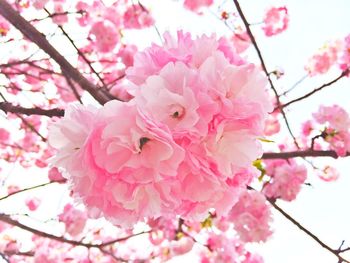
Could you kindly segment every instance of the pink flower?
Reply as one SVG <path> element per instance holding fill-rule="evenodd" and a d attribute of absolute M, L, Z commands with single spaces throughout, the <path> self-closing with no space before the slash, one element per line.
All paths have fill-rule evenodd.
<path fill-rule="evenodd" d="M 62 175 L 61 171 L 60 173 L 59 170 L 55 167 L 54 167 L 50 169 L 48 173 L 48 177 L 50 181 L 55 182 L 62 182 L 66 180 Z"/>
<path fill-rule="evenodd" d="M 0 128 L 0 142 L 3 143 L 7 143 L 10 138 L 10 134 L 6 129 L 2 128 Z"/>
<path fill-rule="evenodd" d="M 64 223 L 66 232 L 70 234 L 73 238 L 77 236 L 84 230 L 87 218 L 87 215 L 82 211 L 75 208 L 70 204 L 66 204 L 63 211 L 59 216 L 59 221 Z"/>
<path fill-rule="evenodd" d="M 347 131 L 350 127 L 350 118 L 347 112 L 341 107 L 337 105 L 329 106 L 327 106 L 321 105 L 318 111 L 319 112 L 314 113 L 313 116 L 316 121 L 320 124 L 324 124 L 328 123 L 329 124 L 329 128 L 335 129 L 337 131 Z"/>
<path fill-rule="evenodd" d="M 272 36 L 280 33 L 287 29 L 289 21 L 289 17 L 287 8 L 285 7 L 271 7 L 266 13 L 264 19 L 264 25 L 262 28 L 266 36 Z"/>
<path fill-rule="evenodd" d="M 289 159 L 288 161 L 284 160 L 276 160 L 266 161 L 266 173 L 271 179 L 264 186 L 263 192 L 267 197 L 272 198 L 279 198 L 286 201 L 290 201 L 294 200 L 301 189 L 302 184 L 305 182 L 307 175 L 307 171 L 305 167 L 296 163 L 294 159 Z"/>
<path fill-rule="evenodd" d="M 241 196 L 239 200 L 233 207 L 228 216 L 228 219 L 234 223 L 234 228 L 238 233 L 242 241 L 247 242 L 255 242 L 266 241 L 268 237 L 273 233 L 270 228 L 270 224 L 272 220 L 272 216 L 271 212 L 264 195 L 259 192 L 255 191 L 244 191 Z"/>
<path fill-rule="evenodd" d="M 194 241 L 189 237 L 185 237 L 187 236 L 180 238 L 179 240 L 175 240 L 170 243 L 170 247 L 171 253 L 173 253 L 175 255 L 182 255 L 187 253 L 191 251 L 193 247 L 194 243 Z"/>
<path fill-rule="evenodd" d="M 62 25 L 68 22 L 68 18 L 67 14 L 61 14 L 65 12 L 65 11 L 62 4 L 56 2 L 54 5 L 54 9 L 55 13 L 58 13 L 59 15 L 53 17 L 52 20 L 55 23 L 59 25 Z"/>
<path fill-rule="evenodd" d="M 342 45 L 343 44 L 339 41 L 333 41 L 335 42 L 331 42 L 327 43 L 314 54 L 309 60 L 305 68 L 308 72 L 310 76 L 314 76 L 318 74 L 323 74 L 327 73 L 332 66 L 337 62 L 338 58 L 338 54 L 341 49 Z"/>
<path fill-rule="evenodd" d="M 39 10 L 43 9 L 48 2 L 50 0 L 34 0 L 33 3 L 32 2 L 34 8 L 38 10 Z"/>
<path fill-rule="evenodd" d="M 185 8 L 186 8 L 192 11 L 198 11 L 201 7 L 208 6 L 212 5 L 213 4 L 213 0 L 185 0 L 184 4 Z"/>
<path fill-rule="evenodd" d="M 120 37 L 119 33 L 117 29 L 114 24 L 107 20 L 103 20 L 105 21 L 99 21 L 93 24 L 89 33 L 93 35 L 95 39 L 95 43 L 98 51 L 103 52 L 109 52 L 113 50 L 118 42 Z"/>
<path fill-rule="evenodd" d="M 123 19 L 124 25 L 126 29 L 139 29 L 152 26 L 154 24 L 154 20 L 149 12 L 145 7 L 139 4 L 137 5 L 133 5 L 129 7 L 128 8 L 124 14 Z"/>
<path fill-rule="evenodd" d="M 344 46 L 343 46 L 340 58 L 340 68 L 344 71 L 350 68 L 350 35 L 348 35 L 347 37 L 346 35 L 344 42 Z"/>
<path fill-rule="evenodd" d="M 136 52 L 137 54 L 137 47 L 134 45 L 123 45 L 120 49 L 118 53 L 118 55 L 121 59 L 125 67 L 129 67 L 133 65 L 134 61 L 134 56 Z"/>
<path fill-rule="evenodd" d="M 312 121 L 311 120 L 304 122 L 302 125 L 302 135 L 305 136 L 309 136 L 314 129 L 314 125 Z"/>
<path fill-rule="evenodd" d="M 278 118 L 279 113 L 274 113 L 270 114 L 265 122 L 264 134 L 267 136 L 270 136 L 275 134 L 279 132 L 280 130 L 280 124 Z"/>
<path fill-rule="evenodd" d="M 37 210 L 38 206 L 40 205 L 41 201 L 39 198 L 28 198 L 25 202 L 26 205 L 30 211 L 34 211 Z"/>
<path fill-rule="evenodd" d="M 263 135 L 264 123 L 272 106 L 266 90 L 267 81 L 260 69 L 240 59 L 228 42 L 221 39 L 203 36 L 192 40 L 190 35 L 179 32 L 178 39 L 173 39 L 169 34 L 165 34 L 165 47 L 155 45 L 135 55 L 134 65 L 128 68 L 125 83 L 125 91 L 132 95 L 129 102 L 111 101 L 99 109 L 70 105 L 67 109 L 64 118 L 50 126 L 49 143 L 59 151 L 53 159 L 53 163 L 66 171 L 75 197 L 86 205 L 91 215 L 98 216 L 103 215 L 116 224 L 129 227 L 145 218 L 172 217 L 178 215 L 185 219 L 204 220 L 208 215 L 208 210 L 214 208 L 218 216 L 224 216 L 237 201 L 240 194 L 255 175 L 251 170 L 251 163 L 262 154 L 261 145 L 257 139 Z"/>
<path fill-rule="evenodd" d="M 339 173 L 337 169 L 333 167 L 329 166 L 326 166 L 323 170 L 318 173 L 318 176 L 323 180 L 327 182 L 336 181 L 339 177 Z"/>

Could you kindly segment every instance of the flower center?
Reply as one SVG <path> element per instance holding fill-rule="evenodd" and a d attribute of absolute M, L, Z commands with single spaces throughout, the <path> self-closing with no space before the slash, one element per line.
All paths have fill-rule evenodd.
<path fill-rule="evenodd" d="M 171 115 L 169 115 L 173 118 L 178 119 L 184 118 L 183 117 L 185 114 L 185 108 L 182 106 L 178 104 L 172 104 L 171 106 L 170 104 L 170 109 Z"/>

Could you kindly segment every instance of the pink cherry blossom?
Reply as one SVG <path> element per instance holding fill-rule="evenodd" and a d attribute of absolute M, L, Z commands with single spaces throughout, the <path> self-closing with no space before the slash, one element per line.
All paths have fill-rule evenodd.
<path fill-rule="evenodd" d="M 208 215 L 208 210 L 214 208 L 218 216 L 226 215 L 255 174 L 250 171 L 251 163 L 262 154 L 261 146 L 257 138 L 263 135 L 264 123 L 272 106 L 266 90 L 267 81 L 260 69 L 241 60 L 226 41 L 204 36 L 192 40 L 190 35 L 179 32 L 177 40 L 166 34 L 166 42 L 164 47 L 155 45 L 136 55 L 134 63 L 127 71 L 125 89 L 134 97 L 129 102 L 111 101 L 98 109 L 79 106 L 71 106 L 67 108 L 64 118 L 51 126 L 49 134 L 49 143 L 59 151 L 53 159 L 53 163 L 67 172 L 74 196 L 83 202 L 89 209 L 91 215 L 98 216 L 103 215 L 116 224 L 129 227 L 145 218 L 178 215 L 185 219 L 204 220 Z"/>
<path fill-rule="evenodd" d="M 10 138 L 10 134 L 6 129 L 2 128 L 0 128 L 0 142 L 2 143 L 6 143 Z"/>
<path fill-rule="evenodd" d="M 280 130 L 280 124 L 278 119 L 279 113 L 274 113 L 270 114 L 265 122 L 264 134 L 267 136 L 270 136 L 275 134 L 279 132 Z"/>
<path fill-rule="evenodd" d="M 228 219 L 234 223 L 234 228 L 238 233 L 241 239 L 245 242 L 253 242 L 266 241 L 268 237 L 273 233 L 270 228 L 270 224 L 272 220 L 272 216 L 271 212 L 264 195 L 256 191 L 244 191 L 241 196 L 239 200 L 233 207 L 228 216 Z"/>
<path fill-rule="evenodd" d="M 289 22 L 289 18 L 288 11 L 286 7 L 271 7 L 266 13 L 264 19 L 264 24 L 262 28 L 266 36 L 272 36 L 280 33 L 286 30 L 288 26 Z"/>
<path fill-rule="evenodd" d="M 305 68 L 308 72 L 310 76 L 314 76 L 318 74 L 323 74 L 327 73 L 332 66 L 337 63 L 339 55 L 339 51 L 341 50 L 342 46 L 342 45 L 341 41 L 336 41 L 332 42 L 328 42 L 314 54 L 309 60 Z"/>
<path fill-rule="evenodd" d="M 38 206 L 40 205 L 41 201 L 39 198 L 33 197 L 35 198 L 29 198 L 25 201 L 26 205 L 30 211 L 34 211 L 37 210 Z"/>
<path fill-rule="evenodd" d="M 62 181 L 66 180 L 62 175 L 62 173 L 55 167 L 54 167 L 50 169 L 48 173 L 48 177 L 50 181 L 55 182 L 64 182 Z"/>
<path fill-rule="evenodd" d="M 184 5 L 184 7 L 192 11 L 197 11 L 202 7 L 207 7 L 213 4 L 213 0 L 185 0 Z"/>
<path fill-rule="evenodd" d="M 45 6 L 49 1 L 50 0 L 34 0 L 32 4 L 33 4 L 33 7 L 39 10 L 43 9 Z"/>
<path fill-rule="evenodd" d="M 67 14 L 64 14 L 65 11 L 63 7 L 62 3 L 56 2 L 54 5 L 54 9 L 55 13 L 59 13 L 60 15 L 55 16 L 52 18 L 53 22 L 59 25 L 62 25 L 68 22 L 68 18 Z"/>
<path fill-rule="evenodd" d="M 337 169 L 331 166 L 327 166 L 322 169 L 322 170 L 318 172 L 318 176 L 323 180 L 327 182 L 336 181 L 339 177 L 339 173 Z"/>
<path fill-rule="evenodd" d="M 314 113 L 313 116 L 316 121 L 320 124 L 329 124 L 329 127 L 338 131 L 347 131 L 350 127 L 350 118 L 348 114 L 343 108 L 338 105 L 328 106 L 321 105 L 319 108 L 318 112 Z"/>
<path fill-rule="evenodd" d="M 137 47 L 134 45 L 123 45 L 120 49 L 118 53 L 118 55 L 121 59 L 123 63 L 126 67 L 129 67 L 133 65 L 134 61 L 134 56 L 137 51 Z"/>
<path fill-rule="evenodd" d="M 344 44 L 340 57 L 340 68 L 344 71 L 350 68 L 350 35 L 349 35 L 345 37 Z"/>
<path fill-rule="evenodd" d="M 175 255 L 181 255 L 189 252 L 192 250 L 194 243 L 194 241 L 189 237 L 185 237 L 187 236 L 180 238 L 179 240 L 175 240 L 170 243 L 170 247 L 171 253 L 173 253 Z"/>
<path fill-rule="evenodd" d="M 264 186 L 263 192 L 267 197 L 272 198 L 279 198 L 286 201 L 290 201 L 294 200 L 301 189 L 302 184 L 304 183 L 307 177 L 307 172 L 306 168 L 302 165 L 297 164 L 295 160 L 292 159 L 287 161 L 285 160 L 270 160 L 266 161 L 266 174 L 271 178 Z"/>
<path fill-rule="evenodd" d="M 84 212 L 75 208 L 70 204 L 66 204 L 63 211 L 59 216 L 59 221 L 64 223 L 66 232 L 70 234 L 73 237 L 78 236 L 84 229 L 86 224 L 87 216 Z"/>
<path fill-rule="evenodd" d="M 148 10 L 143 6 L 139 4 L 135 5 L 133 5 L 129 7 L 128 8 L 124 14 L 123 18 L 124 26 L 125 28 L 130 29 L 138 29 L 152 26 L 154 23 L 154 21 Z"/>
<path fill-rule="evenodd" d="M 114 24 L 107 20 L 103 20 L 105 21 L 99 21 L 93 24 L 91 28 L 90 33 L 94 36 L 97 49 L 101 52 L 109 52 L 113 50 L 118 42 L 120 37 L 120 34 Z"/>

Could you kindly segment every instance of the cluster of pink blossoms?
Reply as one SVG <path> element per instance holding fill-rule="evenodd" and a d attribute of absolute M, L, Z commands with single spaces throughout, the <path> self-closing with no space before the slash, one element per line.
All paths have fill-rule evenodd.
<path fill-rule="evenodd" d="M 287 201 L 291 201 L 295 199 L 307 177 L 307 169 L 302 165 L 297 164 L 294 159 L 282 160 L 281 158 L 276 160 L 269 160 L 265 161 L 266 167 L 266 174 L 270 177 L 269 181 L 264 184 L 263 192 L 267 197 L 275 199 L 278 198 Z"/>
<path fill-rule="evenodd" d="M 262 154 L 261 144 L 256 138 L 263 136 L 264 122 L 272 106 L 266 90 L 266 78 L 259 68 L 242 60 L 224 37 L 218 40 L 214 37 L 203 36 L 193 40 L 190 35 L 179 32 L 176 40 L 166 33 L 164 47 L 154 45 L 135 56 L 134 66 L 127 70 L 127 77 L 131 83 L 128 91 L 134 96 L 129 102 L 111 101 L 99 109 L 77 105 L 68 107 L 63 118 L 52 125 L 49 134 L 49 143 L 58 150 L 54 164 L 65 169 L 75 196 L 83 201 L 93 215 L 98 216 L 102 214 L 117 225 L 130 226 L 134 223 L 145 218 L 180 215 L 184 219 L 202 220 L 207 217 L 209 208 L 215 208 L 218 216 L 225 215 L 237 201 L 239 196 L 253 176 L 251 163 Z"/>
<path fill-rule="evenodd" d="M 239 235 L 241 240 L 245 242 L 255 242 L 266 241 L 268 237 L 273 233 L 270 228 L 270 224 L 272 220 L 272 215 L 269 207 L 266 200 L 265 196 L 259 192 L 255 191 L 246 191 L 241 195 L 239 200 L 234 206 L 230 212 L 228 216 L 228 220 L 233 222 L 235 229 Z"/>
<path fill-rule="evenodd" d="M 286 7 L 272 7 L 267 11 L 263 20 L 264 24 L 262 28 L 266 36 L 270 37 L 271 36 L 281 33 L 287 29 L 289 23 L 289 19 L 288 10 Z"/>
<path fill-rule="evenodd" d="M 320 142 L 320 139 L 316 140 L 315 139 L 314 148 L 319 149 L 327 148 L 335 151 L 338 156 L 346 156 L 349 151 L 350 153 L 350 119 L 349 115 L 343 108 L 338 105 L 329 106 L 325 106 L 321 105 L 318 111 L 313 114 L 314 120 L 312 121 L 308 121 L 303 124 L 303 136 L 305 141 L 311 141 L 315 136 L 323 138 L 328 145 L 328 147 L 324 147 Z"/>
<path fill-rule="evenodd" d="M 213 0 L 185 0 L 184 5 L 184 7 L 192 11 L 197 11 L 202 7 L 209 6 L 213 4 Z"/>

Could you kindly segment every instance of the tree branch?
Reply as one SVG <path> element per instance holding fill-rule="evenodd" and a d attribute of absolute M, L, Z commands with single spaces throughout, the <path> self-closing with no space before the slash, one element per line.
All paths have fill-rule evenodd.
<path fill-rule="evenodd" d="M 8 102 L 0 102 L 0 110 L 4 111 L 5 113 L 12 112 L 10 113 L 15 113 L 27 115 L 40 115 L 50 117 L 60 117 L 64 116 L 64 111 L 65 110 L 56 108 L 57 109 L 50 109 L 48 110 L 37 107 L 31 108 L 25 108 L 20 106 L 16 106 Z"/>
<path fill-rule="evenodd" d="M 61 68 L 62 72 L 63 72 L 81 86 L 81 88 L 85 90 L 91 94 L 97 101 L 103 104 L 110 100 L 100 89 L 89 81 L 60 54 L 48 41 L 43 34 L 42 34 L 33 26 L 20 15 L 17 11 L 13 9 L 11 5 L 4 0 L 0 0 L 0 14 L 6 19 L 14 26 L 25 36 L 33 42 L 40 48 L 48 54 Z"/>
<path fill-rule="evenodd" d="M 287 152 L 276 152 L 278 153 L 271 152 L 267 152 L 262 155 L 261 159 L 286 159 L 298 157 L 327 157 L 338 158 L 338 156 L 336 152 L 331 150 L 323 150 L 325 151 L 319 150 L 313 150 L 308 150 L 293 151 Z M 347 152 L 346 156 L 350 156 L 350 152 Z"/>
<path fill-rule="evenodd" d="M 107 242 L 99 244 L 87 243 L 82 242 L 74 240 L 68 239 L 62 236 L 58 236 L 44 232 L 23 224 L 18 221 L 13 219 L 8 215 L 0 213 L 0 221 L 4 222 L 13 226 L 15 226 L 25 230 L 42 237 L 51 239 L 60 242 L 69 244 L 75 246 L 83 246 L 87 248 L 102 248 L 115 243 L 121 242 L 133 237 L 147 233 L 150 233 L 150 231 L 145 231 L 134 234 Z"/>
<path fill-rule="evenodd" d="M 333 249 L 326 244 L 318 238 L 318 237 L 303 226 L 286 212 L 281 208 L 277 205 L 275 201 L 270 199 L 267 199 L 272 206 L 278 211 L 286 218 L 296 226 L 309 236 L 314 240 L 320 245 L 324 248 L 330 252 L 338 258 L 339 262 L 343 262 L 350 263 L 350 261 L 347 260 L 340 255 L 342 252 L 337 249 Z"/>
<path fill-rule="evenodd" d="M 239 14 L 245 26 L 248 35 L 256 51 L 261 63 L 262 68 L 266 75 L 271 88 L 273 90 L 276 100 L 277 104 L 277 108 L 281 110 L 280 111 L 282 115 L 285 122 L 287 128 L 297 148 L 300 148 L 294 135 L 292 131 L 283 108 L 281 108 L 281 104 L 279 96 L 268 71 L 266 65 L 259 47 L 253 34 L 250 28 L 250 25 L 247 20 L 242 10 L 238 1 L 239 0 L 233 0 L 234 3 Z"/>
<path fill-rule="evenodd" d="M 349 74 L 349 69 L 346 69 L 346 70 L 342 72 L 342 74 L 335 79 L 327 83 L 326 83 L 319 87 L 304 95 L 298 98 L 286 103 L 282 105 L 281 104 L 279 108 L 277 107 L 276 109 L 286 108 L 287 107 L 294 103 L 302 100 L 325 88 L 330 86 L 338 81 Z"/>

